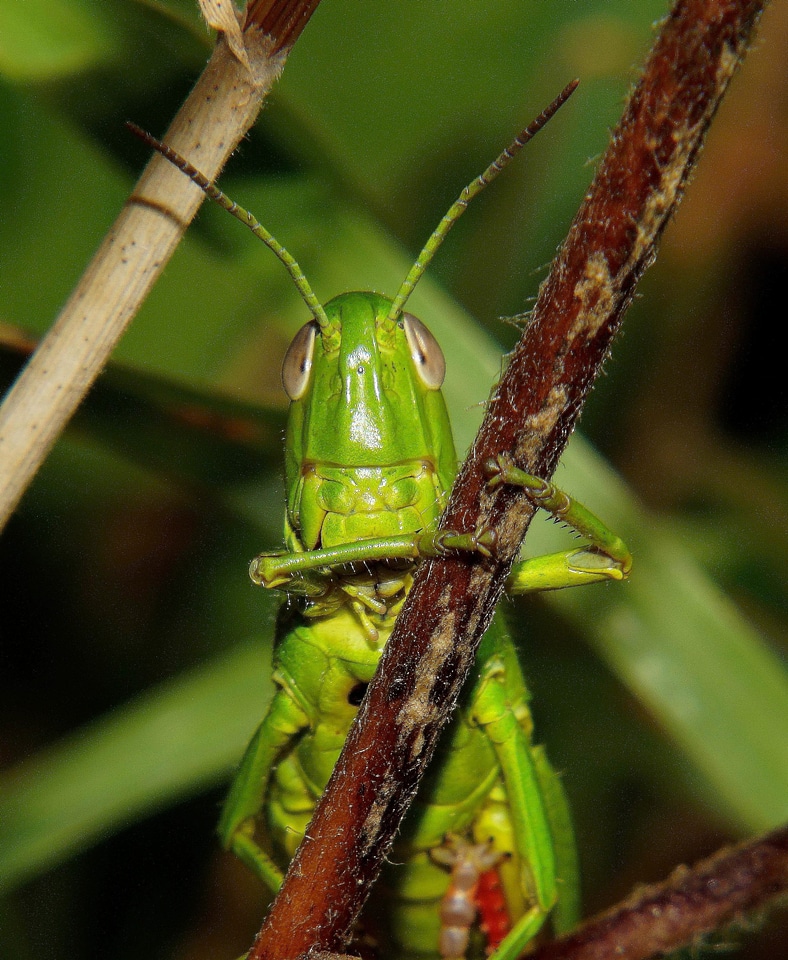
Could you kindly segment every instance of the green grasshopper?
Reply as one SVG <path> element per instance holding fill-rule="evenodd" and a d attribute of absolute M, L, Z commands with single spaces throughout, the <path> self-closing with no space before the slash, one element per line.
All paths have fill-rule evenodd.
<path fill-rule="evenodd" d="M 293 257 L 248 213 L 237 206 L 183 158 L 145 134 L 143 138 L 192 178 L 209 196 L 248 225 L 283 261 L 313 316 L 292 340 L 283 364 L 282 381 L 290 401 L 285 450 L 286 497 L 285 550 L 259 555 L 250 566 L 252 581 L 296 600 L 283 606 L 277 629 L 274 667 L 275 695 L 247 750 L 224 807 L 218 831 L 224 845 L 242 859 L 273 893 L 281 886 L 283 865 L 292 857 L 327 782 L 421 558 L 450 553 L 485 553 L 493 543 L 488 531 L 468 533 L 440 529 L 440 518 L 458 467 L 447 409 L 441 391 L 446 366 L 440 347 L 425 325 L 402 308 L 445 236 L 465 208 L 564 103 L 577 84 L 572 84 L 463 192 L 436 229 L 393 300 L 373 292 L 346 293 L 321 306 Z M 578 910 L 577 871 L 571 822 L 562 788 L 541 747 L 532 744 L 529 695 L 508 630 L 498 614 L 481 642 L 475 673 L 404 825 L 376 893 L 385 919 L 370 925 L 385 955 L 408 957 L 463 957 L 478 907 L 488 946 L 503 960 L 517 956 L 550 918 L 557 933 L 574 925 Z M 632 561 L 625 545 L 583 507 L 545 481 L 518 470 L 504 453 L 489 465 L 490 483 L 522 485 L 538 504 L 591 541 L 585 547 L 517 563 L 506 585 L 513 594 L 626 578 Z"/>

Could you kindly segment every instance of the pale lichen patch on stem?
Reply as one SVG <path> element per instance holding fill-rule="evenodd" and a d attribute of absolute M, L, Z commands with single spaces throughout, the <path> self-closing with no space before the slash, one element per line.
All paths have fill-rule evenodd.
<path fill-rule="evenodd" d="M 519 442 L 515 452 L 516 462 L 530 463 L 543 442 L 545 437 L 551 434 L 562 413 L 565 409 L 568 401 L 567 390 L 565 385 L 559 383 L 552 387 L 541 409 L 536 413 L 525 418 Z"/>
<path fill-rule="evenodd" d="M 435 678 L 451 647 L 456 618 L 449 608 L 449 591 L 445 590 L 439 601 L 439 606 L 447 611 L 440 621 L 439 629 L 433 635 L 425 655 L 419 662 L 415 671 L 415 683 L 412 695 L 406 708 L 400 713 L 401 731 L 401 739 L 407 743 L 413 730 L 433 719 L 436 709 L 432 694 Z M 420 735 L 410 747 L 410 753 L 414 759 L 420 755 L 423 745 Z"/>
<path fill-rule="evenodd" d="M 580 309 L 567 334 L 567 339 L 570 344 L 580 335 L 585 335 L 586 339 L 591 339 L 609 317 L 615 302 L 614 280 L 611 276 L 606 257 L 602 251 L 597 251 L 590 256 L 586 262 L 582 278 L 576 284 L 573 292 L 576 299 L 580 301 Z"/>

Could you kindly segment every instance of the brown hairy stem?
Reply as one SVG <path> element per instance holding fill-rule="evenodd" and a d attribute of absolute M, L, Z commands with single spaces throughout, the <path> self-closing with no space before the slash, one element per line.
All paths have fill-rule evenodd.
<path fill-rule="evenodd" d="M 162 157 L 154 156 L 58 318 L 0 407 L 0 530 L 59 435 L 85 395 L 169 259 L 205 195 Z M 282 70 L 289 50 L 320 0 L 253 0 L 242 32 L 236 29 L 231 49 L 223 35 L 203 73 L 164 137 L 169 144 L 192 161 L 213 180 L 256 118 L 265 97 Z"/>
<path fill-rule="evenodd" d="M 473 530 L 485 525 L 499 531 L 496 558 L 471 562 L 452 559 L 433 559 L 422 566 L 326 791 L 279 894 L 249 956 L 250 960 L 288 960 L 312 950 L 344 952 L 354 923 L 463 685 L 534 510 L 528 499 L 506 485 L 491 491 L 483 467 L 488 458 L 509 452 L 519 467 L 543 477 L 551 476 L 644 270 L 654 259 L 657 243 L 680 198 L 710 122 L 745 51 L 766 0 L 678 0 L 662 25 L 651 54 L 589 190 L 539 296 L 531 320 L 492 399 L 479 434 L 458 478 L 442 525 L 448 529 Z"/>
<path fill-rule="evenodd" d="M 665 882 L 637 889 L 627 900 L 587 922 L 571 935 L 537 949 L 531 956 L 531 960 L 637 960 L 659 957 L 697 941 L 700 937 L 741 919 L 745 914 L 762 909 L 788 892 L 788 827 L 783 827 L 765 836 L 733 848 L 725 848 L 691 868 L 679 867 Z"/>

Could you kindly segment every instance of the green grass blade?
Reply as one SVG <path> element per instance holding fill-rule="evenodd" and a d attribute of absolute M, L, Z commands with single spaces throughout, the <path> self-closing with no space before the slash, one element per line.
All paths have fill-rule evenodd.
<path fill-rule="evenodd" d="M 261 706 L 270 696 L 272 687 L 258 645 L 244 645 L 226 655 L 153 690 L 119 710 L 75 732 L 69 738 L 4 774 L 0 782 L 0 891 L 4 891 L 49 868 L 111 833 L 161 808 L 220 782 L 233 768 L 260 715 Z"/>

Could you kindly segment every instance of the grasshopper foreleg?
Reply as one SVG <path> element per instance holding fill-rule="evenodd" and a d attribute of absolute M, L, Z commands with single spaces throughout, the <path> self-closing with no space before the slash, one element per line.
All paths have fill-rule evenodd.
<path fill-rule="evenodd" d="M 325 580 L 325 570 L 351 564 L 361 564 L 400 559 L 415 561 L 427 557 L 447 556 L 457 553 L 476 553 L 488 557 L 495 544 L 494 532 L 484 527 L 470 533 L 442 530 L 359 540 L 353 543 L 296 553 L 265 553 L 255 558 L 250 565 L 250 578 L 257 584 L 268 588 L 316 595 L 326 589 L 319 582 Z M 318 573 L 314 580 L 310 580 L 309 573 Z"/>
<path fill-rule="evenodd" d="M 536 505 L 570 527 L 590 542 L 584 547 L 526 560 L 515 564 L 507 580 L 507 593 L 517 594 L 562 588 L 610 580 L 622 580 L 628 577 L 632 564 L 632 557 L 625 543 L 615 534 L 592 512 L 551 483 L 523 471 L 516 467 L 508 456 L 502 454 L 487 461 L 486 470 L 491 487 L 506 483 L 524 488 Z"/>

